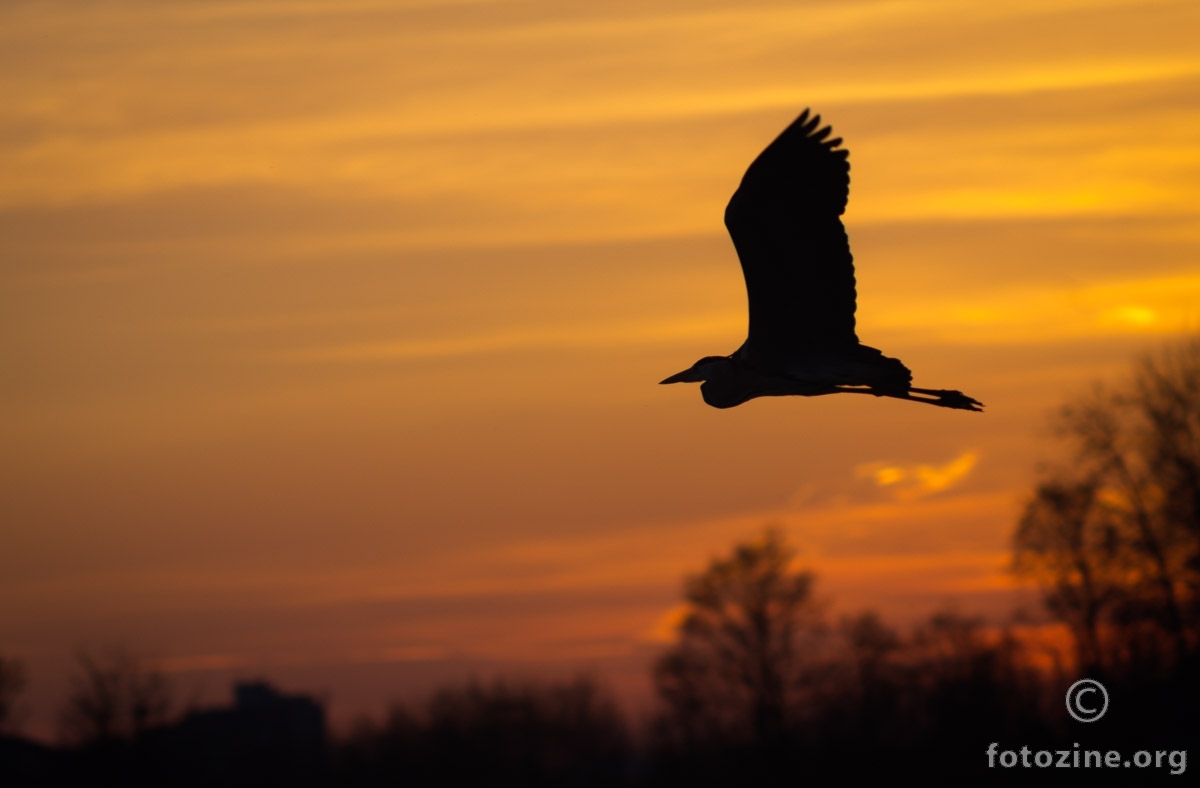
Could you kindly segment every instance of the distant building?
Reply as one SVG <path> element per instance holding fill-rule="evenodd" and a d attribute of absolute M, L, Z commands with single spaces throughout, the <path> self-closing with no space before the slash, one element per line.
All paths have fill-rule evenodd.
<path fill-rule="evenodd" d="M 170 779 L 171 785 L 281 785 L 298 786 L 318 783 L 325 773 L 326 751 L 325 711 L 320 704 L 307 696 L 282 694 L 265 682 L 246 682 L 234 685 L 234 707 L 191 712 L 175 725 L 155 731 L 146 743 L 152 758 Z"/>
<path fill-rule="evenodd" d="M 170 785 L 174 788 L 286 786 L 292 788 L 322 785 L 327 782 L 325 711 L 320 704 L 307 696 L 282 694 L 265 682 L 247 682 L 234 685 L 234 706 L 191 712 L 177 723 L 146 731 L 133 740 L 108 740 L 73 749 L 52 748 L 16 737 L 0 736 L 0 788 L 54 788 L 58 786 L 119 786 L 123 788 Z"/>

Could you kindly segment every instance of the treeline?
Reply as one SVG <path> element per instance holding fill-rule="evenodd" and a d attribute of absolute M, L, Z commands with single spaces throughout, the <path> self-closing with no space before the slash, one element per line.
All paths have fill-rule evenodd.
<path fill-rule="evenodd" d="M 883 781 L 905 774 L 927 783 L 1062 782 L 1062 773 L 1033 766 L 1014 773 L 986 753 L 994 741 L 996 755 L 1028 746 L 1033 754 L 1069 752 L 1081 745 L 1101 753 L 1124 752 L 1122 763 L 1139 751 L 1162 752 L 1161 763 L 1176 762 L 1175 775 L 1186 770 L 1186 749 L 1200 733 L 1196 702 L 1200 697 L 1195 649 L 1153 664 L 1112 662 L 1103 667 L 1076 664 L 1039 636 L 1041 628 L 1014 622 L 996 624 L 950 612 L 937 613 L 909 633 L 900 633 L 871 612 L 829 623 L 812 595 L 813 574 L 791 570 L 792 553 L 778 532 L 769 532 L 760 540 L 744 544 L 687 582 L 688 613 L 680 628 L 678 642 L 658 660 L 654 680 L 663 704 L 652 745 L 657 778 L 673 784 L 729 782 L 749 778 L 760 784 L 783 784 L 801 774 L 828 782 L 851 775 Z M 1112 702 L 1112 712 L 1090 724 L 1073 718 L 1066 708 L 1066 690 L 1083 675 L 1103 682 Z M 1129 784 L 1155 778 L 1149 771 L 1133 778 L 1103 771 L 1086 779 Z M 1163 631 L 1159 651 L 1170 641 Z M 1173 774 L 1164 766 L 1157 776 Z"/>
<path fill-rule="evenodd" d="M 648 726 L 628 719 L 601 683 L 587 677 L 558 683 L 473 682 L 436 691 L 424 704 L 395 705 L 383 719 L 365 720 L 339 736 L 329 735 L 321 706 L 310 698 L 284 695 L 263 684 L 238 685 L 233 707 L 161 715 L 145 725 L 146 695 L 131 690 L 155 685 L 152 708 L 170 709 L 170 688 L 133 660 L 90 661 L 91 670 L 112 678 L 103 695 L 82 697 L 102 687 L 79 679 L 64 711 L 64 743 L 49 749 L 13 738 L 0 739 L 0 769 L 4 785 L 221 786 L 437 786 L 463 784 L 621 786 L 830 783 L 847 779 L 895 780 L 903 774 L 933 785 L 1063 781 L 1061 771 L 988 766 L 987 748 L 995 741 L 1001 750 L 1064 751 L 1168 751 L 1175 765 L 1145 772 L 1140 778 L 1170 776 L 1199 733 L 1192 701 L 1198 697 L 1194 671 L 1102 676 L 1113 704 L 1106 718 L 1089 726 L 1067 716 L 1062 693 L 1078 675 L 1065 666 L 1047 669 L 1042 653 L 1021 638 L 1017 628 L 991 626 L 976 618 L 941 612 L 904 635 L 869 613 L 832 623 L 793 615 L 796 651 L 779 651 L 788 620 L 780 614 L 754 625 L 756 610 L 728 597 L 735 587 L 756 598 L 771 599 L 772 554 L 787 555 L 776 534 L 737 548 L 746 570 L 717 592 L 729 616 L 716 631 L 685 623 L 679 642 L 659 659 L 654 675 L 660 703 Z M 1086 779 L 1129 784 L 1129 776 L 1092 769 Z M 813 576 L 784 572 L 776 578 L 786 584 L 801 576 L 811 589 Z M 812 603 L 808 591 L 793 613 Z"/>

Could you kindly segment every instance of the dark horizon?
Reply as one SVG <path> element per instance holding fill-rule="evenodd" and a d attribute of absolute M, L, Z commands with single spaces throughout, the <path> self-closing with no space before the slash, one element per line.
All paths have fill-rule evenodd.
<path fill-rule="evenodd" d="M 1172 652 L 1168 629 L 1153 609 L 1129 620 L 1117 595 L 1098 608 L 1106 623 L 1096 644 L 1075 627 L 1065 608 L 1051 614 L 1065 625 L 1065 643 L 1033 637 L 1020 619 L 999 627 L 953 610 L 940 611 L 908 633 L 870 611 L 832 621 L 812 568 L 795 563 L 795 549 L 779 529 L 765 529 L 759 537 L 736 545 L 683 583 L 687 616 L 679 621 L 673 643 L 660 649 L 650 672 L 657 696 L 650 713 L 639 716 L 624 709 L 604 678 L 582 673 L 568 679 L 501 677 L 437 683 L 422 702 L 390 702 L 386 715 L 360 718 L 349 730 L 329 726 L 329 697 L 283 691 L 269 678 L 238 681 L 223 704 L 180 705 L 179 687 L 150 663 L 123 651 L 77 654 L 71 691 L 58 710 L 60 741 L 50 749 L 21 736 L 11 720 L 13 688 L 19 692 L 25 666 L 0 660 L 0 768 L 16 786 L 74 784 L 83 778 L 96 785 L 250 785 L 283 780 L 292 785 L 439 784 L 473 775 L 526 784 L 631 785 L 706 785 L 744 779 L 782 783 L 797 776 L 883 776 L 917 771 L 934 784 L 952 780 L 1002 784 L 1018 758 L 1079 750 L 1089 777 L 1110 781 L 1113 753 L 1136 759 L 1142 775 L 1186 773 L 1188 749 L 1200 731 L 1200 716 L 1188 700 L 1200 695 L 1195 669 L 1200 621 L 1189 611 L 1184 652 Z M 1103 680 L 1104 709 L 1093 725 L 1071 720 L 1062 703 L 1082 678 Z M 1017 540 L 1026 565 L 1047 544 L 1029 530 L 1045 513 L 1031 502 Z M 1039 763 L 1022 779 L 1057 785 L 1062 775 Z M 742 673 L 769 654 L 777 679 Z M 760 612 L 767 616 L 767 634 L 753 636 Z M 1048 601 L 1062 589 L 1042 579 Z M 1122 587 L 1131 600 L 1142 592 L 1135 582 Z M 853 753 L 872 755 L 847 765 Z M 1098 551 L 1088 561 L 1107 561 Z"/>

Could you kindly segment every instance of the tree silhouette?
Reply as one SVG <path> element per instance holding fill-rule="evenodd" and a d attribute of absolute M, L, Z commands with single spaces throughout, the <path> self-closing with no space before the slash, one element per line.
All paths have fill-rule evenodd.
<path fill-rule="evenodd" d="M 1119 540 L 1114 526 L 1094 513 L 1097 502 L 1097 485 L 1093 479 L 1074 483 L 1056 480 L 1039 485 L 1032 500 L 1026 507 L 1018 527 L 1015 566 L 1019 573 L 1035 577 L 1042 583 L 1044 603 L 1053 615 L 1068 626 L 1076 643 L 1077 661 L 1084 668 L 1100 667 L 1102 660 L 1100 625 L 1120 592 L 1120 567 Z"/>
<path fill-rule="evenodd" d="M 706 571 L 685 581 L 687 612 L 679 629 L 678 642 L 656 662 L 654 676 L 658 692 L 667 707 L 665 723 L 668 733 L 686 745 L 744 740 L 749 732 L 755 745 L 774 746 L 797 714 L 813 643 L 823 630 L 822 610 L 812 597 L 813 574 L 790 569 L 794 553 L 777 530 L 768 530 L 760 539 L 735 546 L 729 558 L 714 560 Z"/>
<path fill-rule="evenodd" d="M 1056 431 L 1071 447 L 1071 465 L 1042 480 L 1028 503 L 1014 535 L 1014 569 L 1042 584 L 1048 610 L 1071 629 L 1081 665 L 1115 667 L 1179 662 L 1196 649 L 1200 625 L 1200 339 L 1194 339 L 1141 359 L 1129 380 L 1116 388 L 1096 387 L 1091 394 L 1061 408 L 1055 420 Z"/>
<path fill-rule="evenodd" d="M 101 660 L 84 651 L 77 656 L 77 672 L 72 678 L 72 687 L 59 718 L 64 737 L 78 744 L 108 744 L 116 741 L 134 739 L 149 729 L 166 722 L 170 705 L 170 690 L 165 676 L 156 670 L 147 668 L 127 653 L 117 649 Z"/>

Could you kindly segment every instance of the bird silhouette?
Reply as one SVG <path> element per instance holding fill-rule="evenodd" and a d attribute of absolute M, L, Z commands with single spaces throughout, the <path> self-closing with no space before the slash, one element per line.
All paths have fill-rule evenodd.
<path fill-rule="evenodd" d="M 856 284 L 848 238 L 840 218 L 846 207 L 849 190 L 848 151 L 840 148 L 842 138 L 826 139 L 832 131 L 807 109 L 753 160 L 725 209 L 725 222 L 742 265 L 749 302 L 748 339 L 730 356 L 708 356 L 660 383 L 700 382 L 703 401 L 716 408 L 729 408 L 760 396 L 814 396 L 838 393 L 858 393 L 898 398 L 950 408 L 979 411 L 983 404 L 959 391 L 913 388 L 911 371 L 900 361 L 860 342 L 855 332 Z"/>

